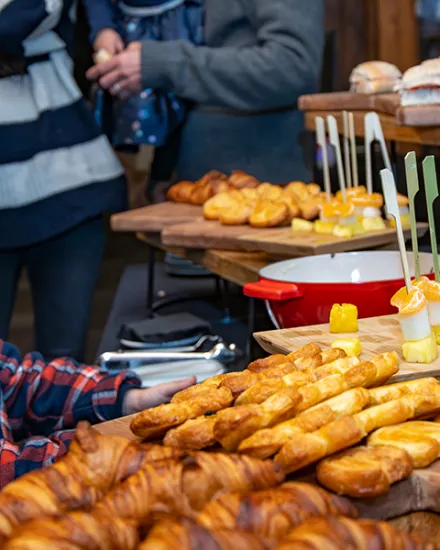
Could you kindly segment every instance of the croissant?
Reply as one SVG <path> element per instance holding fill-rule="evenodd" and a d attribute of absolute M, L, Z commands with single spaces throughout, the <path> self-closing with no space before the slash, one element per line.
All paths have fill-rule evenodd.
<path fill-rule="evenodd" d="M 292 530 L 275 550 L 359 550 L 376 549 L 387 550 L 436 550 L 435 544 L 396 530 L 388 523 L 369 520 L 357 520 L 341 517 L 330 517 L 326 518 L 312 518 Z"/>
<path fill-rule="evenodd" d="M 428 466 L 440 457 L 440 425 L 432 422 L 420 421 L 413 421 L 395 426 L 391 426 L 377 430 L 368 439 L 367 446 L 390 446 L 405 451 L 411 458 L 415 468 L 424 468 Z"/>
<path fill-rule="evenodd" d="M 336 360 L 324 366 L 313 369 L 313 368 L 297 371 L 288 374 L 279 379 L 265 379 L 255 384 L 241 394 L 236 401 L 237 405 L 241 404 L 260 403 L 275 393 L 280 391 L 285 388 L 293 386 L 299 387 L 316 382 L 323 378 L 334 374 L 343 373 L 359 363 L 359 359 L 355 357 L 336 359 Z M 342 351 L 343 350 L 333 350 L 336 352 Z M 334 356 L 338 356 L 337 352 Z"/>
<path fill-rule="evenodd" d="M 210 411 L 217 411 L 232 405 L 233 397 L 229 389 L 225 387 L 220 388 L 212 388 L 205 393 L 199 396 L 197 400 L 188 401 L 180 403 L 170 403 L 146 410 L 135 416 L 130 424 L 130 428 L 135 435 L 144 439 L 154 439 L 164 435 L 170 428 L 183 424 L 187 420 L 195 418 Z"/>
<path fill-rule="evenodd" d="M 257 550 L 267 550 L 271 547 L 252 534 L 238 531 L 208 531 L 196 523 L 186 518 L 168 518 L 154 525 L 147 538 L 139 547 L 139 550 Z"/>
<path fill-rule="evenodd" d="M 341 515 L 356 518 L 357 510 L 348 500 L 335 496 L 316 486 L 304 483 L 294 483 L 290 482 L 273 489 L 259 491 L 247 494 L 235 493 L 228 493 L 207 504 L 200 513 L 197 519 L 198 523 L 207 529 L 215 531 L 220 530 L 237 530 L 249 532 L 264 538 L 278 540 L 283 537 L 295 526 L 314 516 Z"/>
<path fill-rule="evenodd" d="M 104 436 L 95 431 L 86 423 L 80 423 L 77 428 L 74 439 L 66 456 L 47 468 L 29 473 L 10 483 L 0 492 L 0 539 L 10 536 L 16 526 L 44 515 L 53 515 L 69 510 L 91 506 L 116 484 L 137 472 L 144 464 L 172 457 L 178 458 L 182 454 L 174 449 L 150 445 L 142 445 L 117 436 Z"/>
<path fill-rule="evenodd" d="M 139 545 L 139 531 L 137 523 L 116 518 L 112 518 L 105 515 L 96 516 L 87 512 L 77 511 L 58 517 L 47 517 L 29 522 L 19 529 L 3 548 L 7 550 L 35 550 L 39 548 L 46 550 L 136 550 Z"/>
<path fill-rule="evenodd" d="M 408 477 L 413 472 L 413 463 L 411 457 L 405 450 L 393 447 L 379 446 L 375 447 L 355 447 L 325 459 L 317 466 L 317 478 L 321 485 L 338 494 L 343 494 L 356 498 L 380 496 L 387 493 L 391 485 Z"/>
<path fill-rule="evenodd" d="M 214 425 L 214 435 L 216 440 L 228 451 L 232 451 L 236 450 L 240 442 L 254 433 L 259 429 L 269 427 L 292 416 L 301 399 L 298 389 L 294 388 L 287 388 L 271 397 L 260 405 L 246 405 L 234 407 L 221 411 L 216 416 L 216 421 Z"/>
<path fill-rule="evenodd" d="M 282 448 L 275 459 L 284 469 L 288 473 L 295 471 L 335 453 L 358 443 L 370 433 L 379 428 L 406 421 L 406 420 L 438 411 L 440 406 L 440 395 L 434 396 L 422 396 L 408 395 L 399 399 L 369 408 L 350 416 L 345 416 L 336 420 L 314 432 L 295 435 Z"/>
<path fill-rule="evenodd" d="M 273 461 L 262 461 L 238 455 L 215 453 L 194 453 L 182 461 L 166 461 L 152 465 L 146 464 L 135 474 L 117 486 L 94 507 L 93 513 L 100 515 L 104 514 L 129 520 L 144 521 L 154 512 L 160 512 L 180 514 L 190 517 L 194 516 L 211 500 L 215 498 L 222 492 L 245 492 L 277 486 L 284 478 L 282 471 Z"/>
<path fill-rule="evenodd" d="M 369 391 L 362 388 L 355 388 L 330 399 L 307 410 L 290 420 L 279 424 L 272 428 L 260 430 L 242 442 L 238 447 L 238 451 L 247 455 L 263 459 L 271 456 L 278 452 L 284 444 L 288 442 L 290 438 L 299 433 L 308 433 L 313 432 L 328 424 L 341 416 L 354 414 L 360 411 L 369 404 Z"/>

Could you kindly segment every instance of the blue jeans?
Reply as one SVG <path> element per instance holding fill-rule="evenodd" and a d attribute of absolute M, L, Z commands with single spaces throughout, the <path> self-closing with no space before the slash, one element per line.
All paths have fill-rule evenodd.
<path fill-rule="evenodd" d="M 16 250 L 0 251 L 0 339 L 7 339 L 9 326 L 14 306 L 18 282 L 22 269 L 26 268 L 31 288 L 35 319 L 35 349 L 43 354 L 47 361 L 57 357 L 68 356 L 83 362 L 90 313 L 94 291 L 101 264 L 105 243 L 105 230 L 103 220 L 99 218 L 87 222 L 57 237 L 36 245 Z"/>

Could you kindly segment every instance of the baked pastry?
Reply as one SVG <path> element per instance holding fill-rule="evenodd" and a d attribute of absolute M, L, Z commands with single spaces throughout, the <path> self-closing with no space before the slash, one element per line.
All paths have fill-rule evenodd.
<path fill-rule="evenodd" d="M 254 177 L 241 170 L 234 170 L 228 180 L 231 185 L 237 189 L 254 188 L 258 187 L 260 182 Z"/>
<path fill-rule="evenodd" d="M 237 225 L 246 225 L 254 209 L 254 205 L 247 203 L 243 200 L 243 201 L 231 206 L 230 208 L 223 210 L 219 218 L 222 225 L 228 225 L 232 226 Z"/>
<path fill-rule="evenodd" d="M 300 395 L 297 389 L 293 387 L 285 389 L 278 393 L 272 396 L 260 405 L 247 405 L 232 407 L 219 412 L 216 416 L 216 421 L 214 427 L 214 435 L 216 440 L 228 451 L 235 451 L 242 440 L 248 437 L 260 429 L 269 427 L 292 417 L 301 399 Z"/>
<path fill-rule="evenodd" d="M 173 447 L 178 449 L 191 451 L 200 450 L 212 446 L 217 442 L 214 433 L 214 428 L 216 420 L 216 415 L 210 415 L 208 416 L 202 416 L 192 420 L 187 421 L 179 427 L 169 430 L 165 436 L 163 442 L 165 446 Z"/>
<path fill-rule="evenodd" d="M 369 391 L 362 388 L 354 388 L 321 403 L 305 411 L 288 421 L 278 424 L 272 428 L 259 430 L 239 445 L 238 451 L 253 457 L 264 459 L 274 455 L 296 434 L 313 432 L 341 417 L 359 412 L 369 404 Z"/>
<path fill-rule="evenodd" d="M 373 497 L 385 494 L 389 491 L 391 485 L 408 477 L 413 472 L 413 462 L 410 455 L 402 448 L 386 446 L 357 447 L 343 451 L 320 462 L 317 467 L 317 477 L 320 484 L 337 494 L 350 496 L 356 498 Z"/>
<path fill-rule="evenodd" d="M 296 368 L 300 370 L 314 369 L 326 364 L 330 363 L 338 359 L 345 357 L 346 355 L 344 351 L 340 349 L 336 348 L 328 348 L 316 354 L 305 355 L 295 358 L 297 352 L 292 352 L 294 353 L 287 356 L 288 360 L 293 362 Z"/>
<path fill-rule="evenodd" d="M 174 202 L 181 203 L 189 203 L 194 186 L 194 183 L 186 181 L 182 181 L 174 185 L 168 190 L 167 195 L 167 200 Z"/>
<path fill-rule="evenodd" d="M 350 76 L 350 91 L 357 93 L 367 94 L 390 93 L 394 91 L 397 85 L 399 85 L 402 75 L 401 71 L 395 66 L 389 63 L 381 61 L 368 61 L 357 66 L 353 70 Z"/>
<path fill-rule="evenodd" d="M 310 198 L 310 193 L 308 192 L 307 185 L 303 182 L 299 181 L 295 181 L 289 183 L 285 188 L 286 193 L 292 193 L 295 197 L 298 202 L 306 200 Z"/>
<path fill-rule="evenodd" d="M 287 355 L 279 354 L 274 354 L 276 355 L 271 355 L 265 358 L 262 358 L 252 362 L 248 366 L 248 370 L 258 373 L 263 371 L 271 367 L 283 364 L 291 361 L 287 357 Z M 317 346 L 318 351 L 317 353 L 322 350 Z"/>
<path fill-rule="evenodd" d="M 424 421 L 413 421 L 394 426 L 390 426 L 376 431 L 367 439 L 367 446 L 391 446 L 391 447 L 404 450 L 411 458 L 415 468 L 424 468 L 428 466 L 440 457 L 440 426 L 436 423 Z"/>
<path fill-rule="evenodd" d="M 235 493 L 228 493 L 207 504 L 200 513 L 197 519 L 198 523 L 209 530 L 236 530 L 248 532 L 270 540 L 280 540 L 295 526 L 312 517 L 319 516 L 344 516 L 356 518 L 358 514 L 356 509 L 348 500 L 333 495 L 315 485 L 289 482 L 272 489 L 259 491 L 247 494 Z"/>
<path fill-rule="evenodd" d="M 312 518 L 292 530 L 275 550 L 367 550 L 371 549 L 392 550 L 436 550 L 436 544 L 396 530 L 389 523 L 370 520 L 355 520 L 348 518 L 330 516 L 326 518 Z"/>
<path fill-rule="evenodd" d="M 310 221 L 314 220 L 319 217 L 320 212 L 322 207 L 322 200 L 315 197 L 311 197 L 313 198 L 308 198 L 299 202 L 300 215 L 304 219 Z"/>
<path fill-rule="evenodd" d="M 289 212 L 288 208 L 284 202 L 280 201 L 261 200 L 255 207 L 249 219 L 249 223 L 252 227 L 261 228 L 277 227 L 283 225 L 288 220 Z"/>
<path fill-rule="evenodd" d="M 290 223 L 293 219 L 301 215 L 301 210 L 296 200 L 291 196 L 287 194 L 284 194 L 280 199 L 287 207 L 288 211 L 288 215 L 287 220 Z"/>
<path fill-rule="evenodd" d="M 258 186 L 257 190 L 258 196 L 262 201 L 276 201 L 281 200 L 284 194 L 284 189 L 279 185 L 275 185 L 270 183 L 264 182 Z"/>
<path fill-rule="evenodd" d="M 192 204 L 200 206 L 203 205 L 207 201 L 214 196 L 214 189 L 210 183 L 206 183 L 202 184 L 194 184 L 192 192 L 191 191 L 189 202 Z"/>
<path fill-rule="evenodd" d="M 200 179 L 195 182 L 196 185 L 203 185 L 210 184 L 212 185 L 217 183 L 218 182 L 222 182 L 228 181 L 228 177 L 223 173 L 219 171 L 216 170 L 212 170 L 207 173 Z"/>
<path fill-rule="evenodd" d="M 404 74 L 399 88 L 401 93 L 401 103 L 402 107 L 428 105 L 436 105 L 440 104 L 440 59 L 428 59 L 421 64 L 407 70 Z"/>
<path fill-rule="evenodd" d="M 246 550 L 269 550 L 270 546 L 254 535 L 245 532 L 237 531 L 210 531 L 190 519 L 182 517 L 167 518 L 155 524 L 144 542 L 140 544 L 139 550 Z"/>
<path fill-rule="evenodd" d="M 311 197 L 317 197 L 321 195 L 322 191 L 320 186 L 316 183 L 310 183 L 308 184 L 307 185 L 307 191 Z"/>
<path fill-rule="evenodd" d="M 157 439 L 164 435 L 169 429 L 180 425 L 189 420 L 197 417 L 209 412 L 224 409 L 232 404 L 233 400 L 232 394 L 228 388 L 225 387 L 213 388 L 199 396 L 197 400 L 185 401 L 186 402 L 164 404 L 154 408 L 145 410 L 134 417 L 129 427 L 135 435 L 145 440 L 152 440 Z"/>
<path fill-rule="evenodd" d="M 369 408 L 350 416 L 345 416 L 336 420 L 314 432 L 294 436 L 282 448 L 274 459 L 284 468 L 286 473 L 293 472 L 358 443 L 371 432 L 383 427 L 395 424 L 438 411 L 440 407 L 440 395 L 434 396 L 422 396 L 408 395 L 396 400 Z"/>
<path fill-rule="evenodd" d="M 41 516 L 59 514 L 69 510 L 92 506 L 96 502 L 115 485 L 131 476 L 147 463 L 159 462 L 165 459 L 177 459 L 183 454 L 176 450 L 153 445 L 142 445 L 117 436 L 104 436 L 92 429 L 88 423 L 79 423 L 67 455 L 49 467 L 31 472 L 8 484 L 0 493 L 0 542 L 11 535 L 14 529 L 19 525 Z"/>
<path fill-rule="evenodd" d="M 428 377 L 379 387 L 370 389 L 370 393 L 371 405 L 376 405 L 400 398 L 406 395 L 434 395 L 439 392 L 440 382 L 431 377 Z"/>
<path fill-rule="evenodd" d="M 229 209 L 237 207 L 240 204 L 238 200 L 234 198 L 231 194 L 226 192 L 223 192 L 216 195 L 211 198 L 204 204 L 203 211 L 204 218 L 208 220 L 219 220 L 223 212 Z"/>

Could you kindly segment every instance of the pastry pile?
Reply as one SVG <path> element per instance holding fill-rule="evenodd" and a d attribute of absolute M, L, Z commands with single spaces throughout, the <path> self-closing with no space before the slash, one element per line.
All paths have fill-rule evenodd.
<path fill-rule="evenodd" d="M 308 483 L 285 482 L 285 476 L 277 463 L 236 454 L 197 452 L 187 453 L 163 446 L 130 442 L 122 437 L 100 435 L 83 422 L 78 426 L 75 438 L 66 457 L 45 469 L 32 472 L 7 485 L 0 493 L 0 548 L 7 550 L 236 550 L 338 550 L 376 550 L 436 550 L 434 544 L 397 531 L 387 523 L 358 520 L 356 507 L 347 500 Z"/>
<path fill-rule="evenodd" d="M 272 458 L 287 475 L 317 463 L 318 479 L 322 485 L 336 492 L 354 497 L 385 494 L 393 483 L 409 476 L 414 468 L 419 466 L 421 450 L 431 446 L 432 452 L 424 455 L 424 466 L 439 458 L 440 425 L 415 420 L 431 418 L 440 412 L 440 383 L 434 377 L 384 386 L 399 369 L 399 359 L 395 352 L 378 355 L 364 362 L 357 357 L 348 357 L 341 348 L 322 349 L 317 344 L 311 343 L 289 355 L 276 355 L 251 363 L 244 372 L 223 374 L 176 394 L 171 403 L 142 412 L 133 419 L 131 429 L 139 437 L 149 440 L 162 439 L 165 446 L 184 451 L 197 451 L 216 448 L 261 460 Z M 411 443 L 414 432 L 426 433 L 419 446 Z M 401 424 L 402 434 L 389 437 L 387 430 Z M 362 447 L 352 447 L 364 443 Z"/>

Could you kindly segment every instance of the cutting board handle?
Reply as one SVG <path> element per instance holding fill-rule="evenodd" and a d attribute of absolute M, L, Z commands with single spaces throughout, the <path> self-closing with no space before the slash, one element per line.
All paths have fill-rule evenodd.
<path fill-rule="evenodd" d="M 243 289 L 244 295 L 253 298 L 280 302 L 295 299 L 302 298 L 302 294 L 296 285 L 292 283 L 279 282 L 265 279 L 261 279 L 260 281 L 246 284 Z"/>

